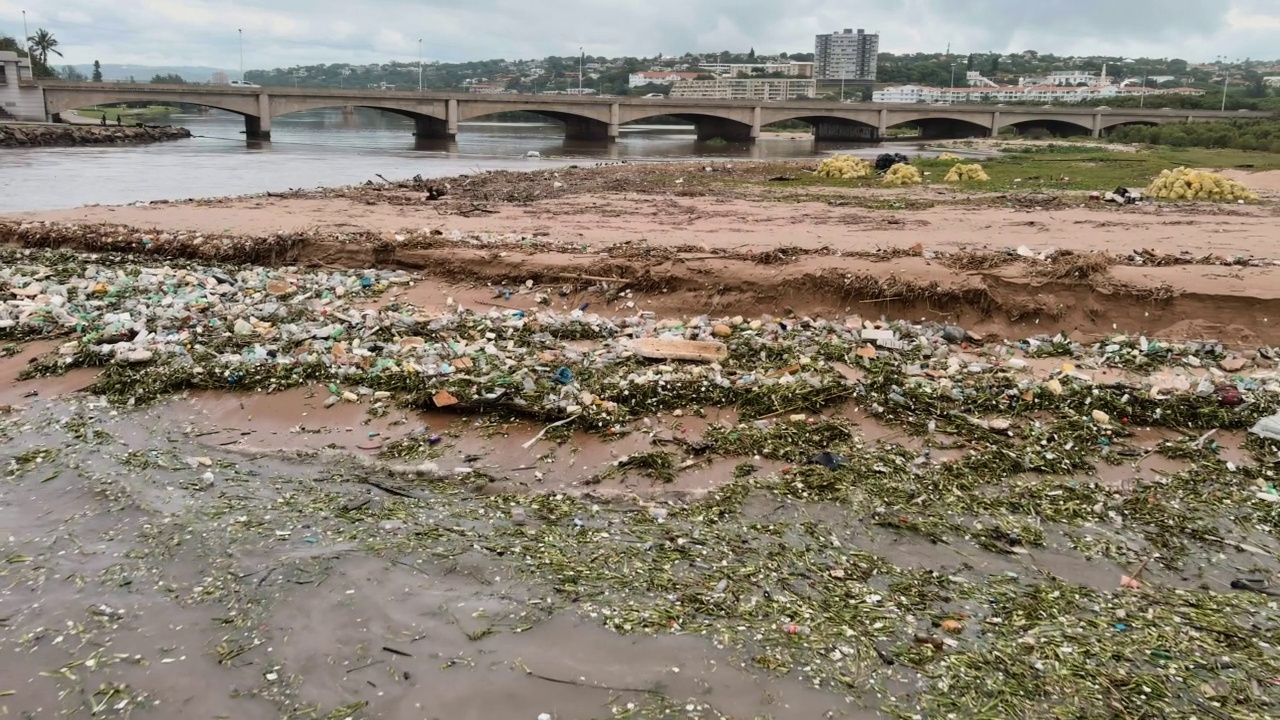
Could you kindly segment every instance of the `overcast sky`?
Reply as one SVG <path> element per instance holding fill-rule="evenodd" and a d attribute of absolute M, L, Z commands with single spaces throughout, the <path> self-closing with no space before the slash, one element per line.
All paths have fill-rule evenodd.
<path fill-rule="evenodd" d="M 425 59 L 446 61 L 574 55 L 582 45 L 588 54 L 612 56 L 723 50 L 770 52 L 812 52 L 814 34 L 848 27 L 880 32 L 883 52 L 943 52 L 949 43 L 954 53 L 1035 50 L 1060 54 L 1177 57 L 1210 62 L 1223 53 L 1232 58 L 1276 59 L 1280 54 L 1280 0 L 698 0 L 280 0 L 0 0 L 0 33 L 21 36 L 24 8 L 30 30 L 47 27 L 60 41 L 65 58 L 53 58 L 54 64 L 101 62 L 154 65 L 205 65 L 235 70 L 239 65 L 237 29 L 243 29 L 245 66 L 250 69 L 333 62 L 361 63 L 416 60 L 421 37 Z"/>

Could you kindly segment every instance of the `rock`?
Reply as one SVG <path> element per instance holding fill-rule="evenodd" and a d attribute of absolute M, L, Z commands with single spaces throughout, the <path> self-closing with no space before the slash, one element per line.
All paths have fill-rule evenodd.
<path fill-rule="evenodd" d="M 1052 394 L 1056 396 L 1062 395 L 1064 390 L 1060 382 L 1056 379 L 1049 379 L 1043 386 Z"/>
<path fill-rule="evenodd" d="M 1003 418 L 997 418 L 989 421 L 988 424 L 989 429 L 1000 432 L 1009 430 L 1011 426 L 1011 421 Z"/>
<path fill-rule="evenodd" d="M 731 328 L 725 324 L 716 324 L 713 329 L 713 335 L 717 337 L 729 337 L 732 333 Z"/>
<path fill-rule="evenodd" d="M 953 325 L 947 325 L 942 328 L 941 337 L 946 341 L 950 343 L 957 344 L 966 340 L 967 333 L 962 327 Z"/>
<path fill-rule="evenodd" d="M 859 348 L 855 353 L 858 357 L 862 357 L 868 359 L 873 359 L 877 356 L 877 352 L 875 348 L 869 345 L 865 345 Z"/>
<path fill-rule="evenodd" d="M 266 291 L 274 296 L 278 297 L 287 295 L 294 292 L 294 288 L 292 284 L 286 281 L 277 279 L 273 279 L 268 281 L 265 286 Z"/>

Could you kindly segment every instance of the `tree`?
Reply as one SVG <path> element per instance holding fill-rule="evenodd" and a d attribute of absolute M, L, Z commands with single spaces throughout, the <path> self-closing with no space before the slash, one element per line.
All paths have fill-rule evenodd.
<path fill-rule="evenodd" d="M 62 71 L 58 74 L 60 78 L 67 81 L 78 82 L 84 82 L 88 79 L 84 74 L 79 72 L 74 66 L 68 65 L 63 67 Z"/>
<path fill-rule="evenodd" d="M 58 40 L 48 31 L 44 28 L 40 28 L 35 35 L 29 37 L 28 42 L 34 53 L 41 63 L 47 65 L 50 51 L 61 58 L 63 54 L 55 48 L 59 45 Z"/>
<path fill-rule="evenodd" d="M 751 47 L 747 56 L 749 61 L 754 62 L 756 58 L 756 53 L 753 46 Z"/>
<path fill-rule="evenodd" d="M 179 74 L 157 74 L 149 81 L 153 84 L 186 84 L 186 82 Z"/>
<path fill-rule="evenodd" d="M 1000 65 L 1000 57 L 998 54 L 992 56 L 989 67 L 989 73 L 991 77 L 995 77 L 998 74 Z"/>
<path fill-rule="evenodd" d="M 99 61 L 95 60 L 93 64 L 92 79 L 93 82 L 103 82 L 103 78 L 101 70 L 101 66 Z"/>

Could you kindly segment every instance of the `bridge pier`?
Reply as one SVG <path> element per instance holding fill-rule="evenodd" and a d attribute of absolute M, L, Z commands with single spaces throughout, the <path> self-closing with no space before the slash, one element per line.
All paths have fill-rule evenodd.
<path fill-rule="evenodd" d="M 814 126 L 814 136 L 816 141 L 846 141 L 876 143 L 880 142 L 881 136 L 878 129 L 861 123 L 830 120 L 819 121 Z"/>
<path fill-rule="evenodd" d="M 447 140 L 456 137 L 456 129 L 450 133 L 448 121 L 433 117 L 422 115 L 414 115 L 415 128 L 414 135 L 420 140 Z"/>
<path fill-rule="evenodd" d="M 709 141 L 715 139 L 720 139 L 730 142 L 753 142 L 756 138 L 752 131 L 758 132 L 752 125 L 727 119 L 704 116 L 697 119 L 696 123 L 697 141 Z"/>
<path fill-rule="evenodd" d="M 246 115 L 244 118 L 246 140 L 270 140 L 271 132 L 271 124 L 270 117 L 262 118 Z"/>
<path fill-rule="evenodd" d="M 616 124 L 603 122 L 588 118 L 576 116 L 565 116 L 563 120 L 565 124 L 565 139 L 570 140 L 596 140 L 611 141 L 616 140 L 618 131 Z"/>

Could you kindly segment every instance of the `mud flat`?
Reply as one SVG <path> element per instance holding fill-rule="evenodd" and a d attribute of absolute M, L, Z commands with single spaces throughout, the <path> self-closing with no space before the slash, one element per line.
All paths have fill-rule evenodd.
<path fill-rule="evenodd" d="M 13 715 L 61 712 L 135 718 L 198 711 L 241 718 L 709 718 L 1044 717 L 1069 707 L 1084 715 L 1273 718 L 1280 703 L 1275 574 L 1280 570 L 1279 442 L 1265 430 L 1280 406 L 1274 272 L 1265 240 L 1275 205 L 1102 207 L 1079 195 L 839 188 L 775 189 L 802 166 L 711 166 L 497 174 L 439 181 L 15 217 L 0 226 L 0 611 L 0 703 Z"/>

